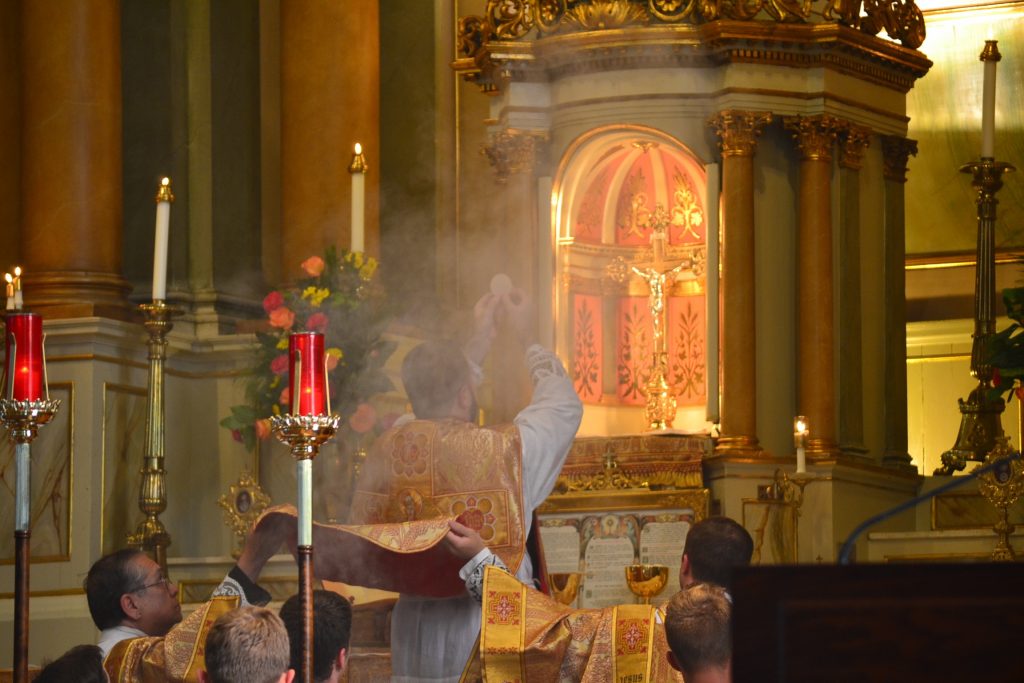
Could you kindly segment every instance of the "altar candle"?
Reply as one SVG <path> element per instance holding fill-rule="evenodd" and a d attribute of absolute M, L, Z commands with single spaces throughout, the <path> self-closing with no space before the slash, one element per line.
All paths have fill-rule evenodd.
<path fill-rule="evenodd" d="M 5 273 L 6 285 L 6 310 L 15 310 L 15 300 L 13 278 L 10 273 Z"/>
<path fill-rule="evenodd" d="M 45 398 L 44 379 L 45 375 L 43 347 L 42 318 L 38 313 L 27 313 L 16 312 L 6 315 L 6 350 L 4 386 L 2 395 L 7 398 L 22 401 L 32 401 Z"/>
<path fill-rule="evenodd" d="M 23 297 L 21 281 L 22 270 L 20 266 L 15 266 L 14 271 L 13 283 L 14 295 L 14 310 L 22 310 L 23 306 Z"/>
<path fill-rule="evenodd" d="M 292 391 L 292 415 L 326 415 L 326 396 L 324 344 L 324 337 L 322 333 L 314 332 L 299 332 L 290 334 L 289 345 L 290 375 Z"/>
<path fill-rule="evenodd" d="M 982 117 L 982 138 L 981 157 L 986 158 L 994 158 L 994 127 L 995 105 L 996 69 L 997 62 L 1001 59 L 996 40 L 986 40 L 980 59 L 984 63 Z"/>
<path fill-rule="evenodd" d="M 367 167 L 361 144 L 355 143 L 353 160 L 348 169 L 351 175 L 351 252 L 364 252 L 365 186 L 365 174 Z"/>
<path fill-rule="evenodd" d="M 161 180 L 155 199 L 157 205 L 154 250 L 154 259 L 152 289 L 152 297 L 154 301 L 161 301 L 166 299 L 167 262 L 168 252 L 170 204 L 175 199 L 171 190 L 171 180 L 166 177 Z"/>
<path fill-rule="evenodd" d="M 802 416 L 797 416 L 794 425 L 796 445 L 796 473 L 806 473 L 806 468 L 805 441 L 808 430 L 806 419 Z"/>

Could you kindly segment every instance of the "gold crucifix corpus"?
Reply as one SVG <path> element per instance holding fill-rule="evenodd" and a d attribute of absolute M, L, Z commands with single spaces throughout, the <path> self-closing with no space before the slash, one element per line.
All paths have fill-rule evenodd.
<path fill-rule="evenodd" d="M 668 381 L 667 343 L 666 336 L 667 298 L 680 272 L 687 269 L 696 272 L 700 264 L 693 256 L 674 261 L 667 259 L 667 228 L 670 222 L 668 214 L 659 203 L 651 216 L 652 236 L 652 258 L 640 260 L 627 264 L 620 256 L 608 266 L 608 274 L 614 280 L 621 283 L 625 281 L 630 271 L 644 280 L 649 287 L 649 305 L 652 315 L 653 337 L 653 353 L 650 376 L 645 386 L 646 404 L 645 413 L 649 430 L 663 430 L 671 428 L 676 412 L 675 391 Z"/>

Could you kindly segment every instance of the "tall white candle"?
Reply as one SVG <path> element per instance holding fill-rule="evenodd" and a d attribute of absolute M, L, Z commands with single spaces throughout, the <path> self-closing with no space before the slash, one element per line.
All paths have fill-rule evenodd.
<path fill-rule="evenodd" d="M 353 160 L 349 167 L 351 178 L 351 252 L 364 252 L 365 188 L 365 173 L 367 168 L 361 144 L 355 143 Z"/>
<path fill-rule="evenodd" d="M 166 299 L 167 262 L 168 249 L 170 205 L 174 198 L 171 189 L 171 180 L 166 177 L 161 180 L 156 197 L 157 208 L 154 247 L 154 259 L 152 289 L 152 297 L 154 301 L 161 301 Z"/>
<path fill-rule="evenodd" d="M 809 428 L 806 419 L 802 416 L 797 416 L 794 421 L 794 435 L 796 443 L 796 473 L 806 473 L 806 464 L 805 441 Z"/>
<path fill-rule="evenodd" d="M 997 62 L 1001 59 L 997 46 L 997 40 L 987 40 L 980 57 L 984 65 L 982 115 L 982 136 L 981 157 L 994 158 L 994 128 L 995 106 L 996 71 Z"/>

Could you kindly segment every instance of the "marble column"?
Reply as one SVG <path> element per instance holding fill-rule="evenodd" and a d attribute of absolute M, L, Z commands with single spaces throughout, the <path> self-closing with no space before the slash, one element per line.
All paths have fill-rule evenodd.
<path fill-rule="evenodd" d="M 318 0 L 289 0 L 280 4 L 281 50 L 281 275 L 286 280 L 301 276 L 300 262 L 331 244 L 346 249 L 350 246 L 351 177 L 348 171 L 355 141 L 362 144 L 369 168 L 366 178 L 365 251 L 376 255 L 379 251 L 378 195 L 380 172 L 379 95 L 380 62 L 379 53 L 379 8 L 377 0 L 341 3 Z"/>
<path fill-rule="evenodd" d="M 770 112 L 759 112 L 730 110 L 717 113 L 709 122 L 719 137 L 722 156 L 722 203 L 723 225 L 721 302 L 722 306 L 722 377 L 720 411 L 721 433 L 715 453 L 749 455 L 761 452 L 756 431 L 756 344 L 755 293 L 755 240 L 753 158 L 758 136 L 772 118 Z"/>
<path fill-rule="evenodd" d="M 99 316 L 121 318 L 128 315 L 127 293 L 130 287 L 121 275 L 122 223 L 122 124 L 120 26 L 120 3 L 115 0 L 70 3 L 59 0 L 35 0 L 20 4 L 22 87 L 22 218 L 21 241 L 27 305 L 49 317 Z"/>
<path fill-rule="evenodd" d="M 860 193 L 860 174 L 864 153 L 870 143 L 871 130 L 850 123 L 838 136 L 839 202 L 838 230 L 839 234 L 839 291 L 838 295 L 840 344 L 838 349 L 839 401 L 838 441 L 843 454 L 862 455 L 867 452 L 864 442 L 863 371 L 862 345 Z"/>
<path fill-rule="evenodd" d="M 5 160 L 0 166 L 0 244 L 4 245 L 5 258 L 0 264 L 0 269 L 7 271 L 20 260 L 20 234 L 19 230 L 21 210 L 20 181 L 21 136 L 16 132 L 21 130 L 21 76 L 19 42 L 19 2 L 0 3 L 0 102 L 5 103 L 0 108 L 0 130 L 15 132 L 0 136 L 0 158 Z"/>
<path fill-rule="evenodd" d="M 884 280 L 886 299 L 884 303 L 886 336 L 884 358 L 884 372 L 886 380 L 884 391 L 884 416 L 885 446 L 882 458 L 883 464 L 910 467 L 912 459 L 908 452 L 905 282 L 905 214 L 904 191 L 909 155 L 917 155 L 917 141 L 897 136 L 882 136 L 882 142 L 885 203 L 884 238 Z"/>
<path fill-rule="evenodd" d="M 832 150 L 837 134 L 844 127 L 840 121 L 828 115 L 819 115 L 811 117 L 795 116 L 785 118 L 786 128 L 792 130 L 801 155 L 797 236 L 797 323 L 798 413 L 806 416 L 810 430 L 807 442 L 807 453 L 810 458 L 828 459 L 838 455 L 836 420 L 836 396 L 833 251 L 831 206 L 832 200 Z"/>

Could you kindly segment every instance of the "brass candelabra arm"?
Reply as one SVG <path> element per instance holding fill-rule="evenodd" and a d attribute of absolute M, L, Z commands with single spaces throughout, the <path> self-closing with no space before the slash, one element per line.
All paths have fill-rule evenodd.
<path fill-rule="evenodd" d="M 271 417 L 271 429 L 276 438 L 290 447 L 292 455 L 298 460 L 315 458 L 321 445 L 333 437 L 336 433 L 340 424 L 340 415 L 294 415 L 286 414 Z"/>
<path fill-rule="evenodd" d="M 12 442 L 20 444 L 30 443 L 37 435 L 39 427 L 50 422 L 59 408 L 61 401 L 56 399 L 40 399 L 31 401 L 7 399 L 0 399 L 0 419 L 9 431 L 9 436 Z"/>

